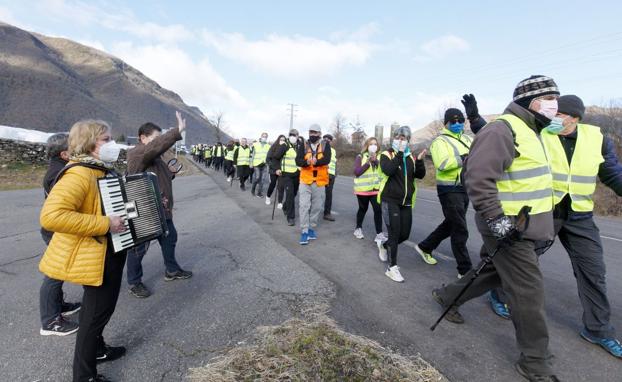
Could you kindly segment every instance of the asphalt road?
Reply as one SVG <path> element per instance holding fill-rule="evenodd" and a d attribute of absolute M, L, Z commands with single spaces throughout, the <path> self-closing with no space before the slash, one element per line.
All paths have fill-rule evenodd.
<path fill-rule="evenodd" d="M 352 178 L 339 177 L 335 186 L 333 210 L 337 213 L 337 222 L 322 221 L 317 231 L 319 239 L 306 246 L 298 245 L 299 228 L 287 226 L 283 214 L 277 211 L 274 224 L 270 219 L 271 207 L 265 205 L 263 199 L 252 198 L 249 191 L 242 192 L 235 183 L 231 189 L 222 176 L 209 170 L 211 177 L 233 199 L 276 241 L 336 285 L 337 296 L 332 305 L 331 315 L 348 331 L 372 338 L 405 354 L 420 354 L 453 381 L 521 381 L 512 367 L 518 356 L 512 323 L 494 315 L 484 297 L 471 301 L 460 309 L 467 321 L 464 325 L 455 325 L 445 321 L 433 333 L 428 329 L 441 312 L 431 297 L 431 289 L 455 280 L 457 272 L 448 241 L 442 243 L 437 254 L 440 263 L 435 266 L 426 265 L 412 248 L 442 221 L 442 214 L 435 190 L 420 189 L 415 211 L 410 241 L 400 247 L 398 263 L 406 280 L 403 284 L 394 283 L 384 275 L 384 265 L 377 259 L 371 207 L 364 223 L 365 240 L 358 240 L 353 235 L 357 203 L 352 191 Z M 541 260 L 545 281 L 550 347 L 555 356 L 555 369 L 562 381 L 622 381 L 622 362 L 580 338 L 582 312 L 569 259 L 561 246 L 556 243 Z M 601 229 L 608 272 L 609 297 L 612 308 L 612 324 L 622 331 L 622 278 L 618 277 L 622 270 L 620 247 L 622 243 L 622 220 L 597 218 L 597 223 Z M 473 262 L 477 263 L 481 242 L 470 210 L 469 217 L 471 235 L 468 244 Z"/>
<path fill-rule="evenodd" d="M 154 245 L 144 259 L 144 282 L 154 293 L 150 298 L 139 300 L 129 295 L 124 281 L 116 311 L 104 333 L 107 343 L 127 346 L 128 354 L 120 360 L 102 365 L 98 371 L 117 381 L 180 381 L 190 368 L 199 366 L 228 348 L 248 339 L 257 326 L 275 324 L 300 313 L 307 305 L 328 301 L 334 293 L 330 283 L 272 239 L 205 175 L 178 178 L 174 183 L 176 201 L 175 219 L 179 237 L 177 251 L 180 264 L 195 273 L 192 279 L 167 283 L 163 279 L 163 267 L 158 245 Z M 70 381 L 75 336 L 59 337 L 40 337 L 38 297 L 42 277 L 36 268 L 44 245 L 39 233 L 38 219 L 43 193 L 41 189 L 0 192 L 0 355 L 0 381 Z M 81 299 L 81 288 L 75 285 L 65 285 L 66 299 L 71 302 Z"/>

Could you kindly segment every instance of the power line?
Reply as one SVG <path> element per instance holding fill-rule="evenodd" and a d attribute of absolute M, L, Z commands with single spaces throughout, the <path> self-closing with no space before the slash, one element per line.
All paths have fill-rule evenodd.
<path fill-rule="evenodd" d="M 295 111 L 295 107 L 299 106 L 299 105 L 291 103 L 287 104 L 289 106 L 290 124 L 290 130 L 293 129 L 293 123 Z"/>

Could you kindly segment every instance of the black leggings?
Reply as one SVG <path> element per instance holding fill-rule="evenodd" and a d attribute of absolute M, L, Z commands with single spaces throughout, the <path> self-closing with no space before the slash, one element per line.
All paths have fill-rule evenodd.
<path fill-rule="evenodd" d="M 374 218 L 374 222 L 376 233 L 378 234 L 382 232 L 382 213 L 380 205 L 377 201 L 377 195 L 356 195 L 358 202 L 358 207 L 356 224 L 356 228 L 362 228 L 362 224 L 368 208 L 370 202 L 373 208 Z"/>
<path fill-rule="evenodd" d="M 388 202 L 382 202 L 382 214 L 388 229 L 388 241 L 384 243 L 384 246 L 389 252 L 390 267 L 397 265 L 396 261 L 397 259 L 398 245 L 408 239 L 410 234 L 412 223 L 412 210 L 411 206 L 403 206 L 396 203 Z"/>
<path fill-rule="evenodd" d="M 277 194 L 278 203 L 282 203 L 283 201 L 283 182 L 278 182 L 279 177 L 275 174 L 270 174 L 270 181 L 266 196 L 269 198 L 271 197 L 274 190 L 277 186 L 278 184 L 278 190 L 277 188 L 278 196 Z"/>

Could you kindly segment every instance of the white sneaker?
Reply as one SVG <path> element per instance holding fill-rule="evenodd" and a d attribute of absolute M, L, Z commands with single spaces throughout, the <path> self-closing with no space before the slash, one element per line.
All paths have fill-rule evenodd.
<path fill-rule="evenodd" d="M 387 233 L 383 232 L 381 232 L 380 235 L 382 235 L 383 240 L 382 240 L 383 242 L 388 241 L 388 238 Z"/>
<path fill-rule="evenodd" d="M 266 205 L 270 205 L 271 203 L 271 202 L 270 198 L 266 196 L 265 201 L 265 203 Z"/>
<path fill-rule="evenodd" d="M 232 180 L 231 176 L 230 178 L 229 176 L 227 179 L 227 182 L 231 182 Z"/>
<path fill-rule="evenodd" d="M 353 234 L 358 239 L 363 239 L 364 237 L 364 235 L 361 228 L 356 228 Z"/>
<path fill-rule="evenodd" d="M 404 279 L 401 274 L 397 265 L 390 267 L 388 267 L 385 273 L 385 275 L 391 279 L 396 282 L 404 282 Z"/>
<path fill-rule="evenodd" d="M 282 203 L 278 203 L 277 205 L 277 209 L 282 210 L 283 206 L 283 205 Z"/>
<path fill-rule="evenodd" d="M 383 242 L 387 241 L 387 239 L 382 232 L 378 234 L 377 234 L 374 240 L 376 242 L 379 244 L 383 243 Z"/>
<path fill-rule="evenodd" d="M 381 242 L 377 242 L 379 252 L 378 255 L 380 261 L 385 262 L 388 260 L 387 251 L 387 249 L 385 249 Z"/>

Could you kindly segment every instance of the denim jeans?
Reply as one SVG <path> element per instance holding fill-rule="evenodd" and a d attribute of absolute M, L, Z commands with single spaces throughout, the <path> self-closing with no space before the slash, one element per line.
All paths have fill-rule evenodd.
<path fill-rule="evenodd" d="M 166 237 L 162 236 L 158 239 L 162 252 L 162 254 L 166 271 L 170 273 L 182 270 L 175 258 L 175 249 L 177 241 L 177 232 L 173 223 L 172 219 L 167 219 L 167 222 L 169 233 Z M 134 250 L 128 250 L 127 259 L 127 282 L 131 285 L 135 285 L 141 282 L 143 274 L 142 267 L 142 259 L 146 251 Z"/>
<path fill-rule="evenodd" d="M 49 323 L 60 315 L 62 311 L 63 295 L 62 287 L 64 282 L 61 280 L 54 279 L 44 276 L 40 291 L 40 315 L 42 327 L 46 327 Z"/>

